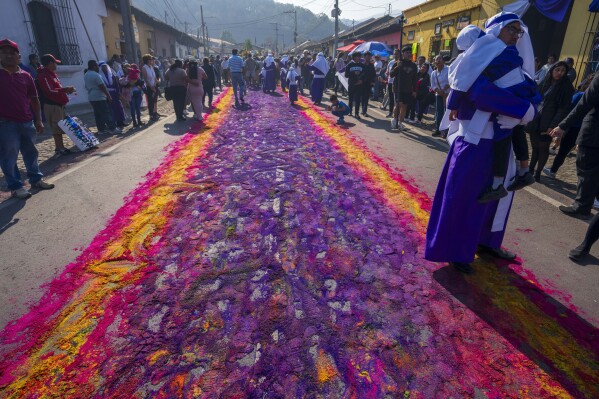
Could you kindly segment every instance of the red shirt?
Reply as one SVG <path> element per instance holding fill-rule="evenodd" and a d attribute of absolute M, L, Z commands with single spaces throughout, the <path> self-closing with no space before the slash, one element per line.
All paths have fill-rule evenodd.
<path fill-rule="evenodd" d="M 68 96 L 63 90 L 60 82 L 56 73 L 42 67 L 37 70 L 38 72 L 37 79 L 44 103 L 48 104 L 64 106 L 68 103 Z"/>
<path fill-rule="evenodd" d="M 33 117 L 30 107 L 30 97 L 38 97 L 33 79 L 29 73 L 19 68 L 17 72 L 11 74 L 0 65 L 0 101 L 0 119 L 4 119 L 20 123 L 32 121 Z"/>

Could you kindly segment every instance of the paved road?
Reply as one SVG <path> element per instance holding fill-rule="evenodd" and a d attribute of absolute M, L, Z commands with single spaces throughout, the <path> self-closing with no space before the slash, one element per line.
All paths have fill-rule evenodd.
<path fill-rule="evenodd" d="M 468 279 L 448 268 L 423 261 L 420 254 L 428 207 L 445 154 L 444 143 L 414 129 L 401 135 L 387 130 L 387 122 L 369 119 L 347 130 L 337 129 L 314 108 L 290 109 L 283 97 L 250 93 L 250 108 L 232 111 L 227 97 L 208 122 L 209 129 L 181 136 L 189 125 L 172 124 L 172 117 L 56 177 L 57 189 L 40 193 L 27 202 L 13 202 L 0 208 L 2 278 L 0 290 L 0 328 L 21 315 L 27 316 L 5 328 L 0 368 L 0 397 L 27 397 L 50 392 L 67 397 L 112 397 L 116 395 L 156 397 L 337 397 L 597 397 L 598 353 L 595 319 L 599 319 L 597 265 L 575 266 L 564 255 L 584 233 L 585 223 L 560 215 L 554 204 L 568 199 L 541 188 L 517 196 L 505 246 L 520 253 L 521 265 L 509 265 L 482 258 L 476 264 L 477 273 Z M 163 147 L 177 140 L 179 144 L 162 164 Z M 122 199 L 139 184 L 143 183 L 124 204 Z M 382 159 L 374 162 L 369 150 Z M 70 261 L 68 272 L 58 277 Z M 95 235 L 111 220 L 101 235 Z"/>

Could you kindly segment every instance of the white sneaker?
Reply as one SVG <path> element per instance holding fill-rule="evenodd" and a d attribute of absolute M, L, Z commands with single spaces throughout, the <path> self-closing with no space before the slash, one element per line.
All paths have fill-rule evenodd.
<path fill-rule="evenodd" d="M 599 209 L 599 200 L 595 199 L 593 204 L 593 208 L 598 209 Z"/>
<path fill-rule="evenodd" d="M 391 122 L 391 129 L 393 130 L 398 129 L 398 120 L 394 119 L 392 119 Z"/>
<path fill-rule="evenodd" d="M 555 179 L 556 174 L 552 172 L 550 168 L 545 167 L 542 171 L 545 175 L 553 179 Z"/>
<path fill-rule="evenodd" d="M 549 153 L 552 155 L 557 155 L 558 151 L 557 149 L 551 148 L 550 147 Z"/>
<path fill-rule="evenodd" d="M 406 130 L 405 124 L 404 126 L 401 122 L 398 122 L 397 129 L 400 131 Z"/>
<path fill-rule="evenodd" d="M 22 187 L 21 188 L 14 190 L 13 189 L 11 193 L 12 197 L 14 197 L 20 199 L 26 199 L 31 197 L 32 195 L 29 191 Z"/>
<path fill-rule="evenodd" d="M 123 133 L 123 129 L 119 127 L 115 127 L 117 128 L 111 130 L 112 133 L 120 134 Z"/>

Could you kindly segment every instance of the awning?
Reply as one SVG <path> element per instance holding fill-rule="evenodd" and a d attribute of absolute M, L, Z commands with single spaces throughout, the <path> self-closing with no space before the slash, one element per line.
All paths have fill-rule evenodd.
<path fill-rule="evenodd" d="M 531 5 L 534 5 L 541 14 L 557 22 L 562 22 L 567 12 L 572 0 L 517 0 L 501 8 L 504 11 L 512 12 L 522 17 Z M 592 3 L 590 7 L 594 5 Z M 596 3 L 597 1 L 592 2 Z"/>
<path fill-rule="evenodd" d="M 365 41 L 361 40 L 358 40 L 348 45 L 346 45 L 342 47 L 337 48 L 337 51 L 350 52 Z"/>

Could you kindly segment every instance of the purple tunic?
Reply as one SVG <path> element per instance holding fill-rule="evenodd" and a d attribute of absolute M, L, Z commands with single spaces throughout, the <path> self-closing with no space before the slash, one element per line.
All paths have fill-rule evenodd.
<path fill-rule="evenodd" d="M 314 77 L 311 84 L 310 90 L 311 98 L 313 102 L 321 102 L 325 88 L 325 75 L 317 68 L 313 66 L 309 66 L 310 70 L 314 71 Z"/>
<path fill-rule="evenodd" d="M 435 195 L 427 231 L 425 254 L 427 260 L 439 262 L 462 262 L 469 263 L 473 261 L 478 244 L 496 248 L 500 248 L 505 232 L 505 224 L 509 215 L 508 208 L 502 230 L 493 232 L 492 227 L 498 202 L 479 204 L 477 200 L 483 190 L 491 185 L 493 178 L 493 140 L 483 138 L 477 145 L 466 142 L 462 137 L 457 137 L 450 148 Z M 458 119 L 470 120 L 477 108 L 483 111 L 492 112 L 520 119 L 524 116 L 531 103 L 516 97 L 513 93 L 495 86 L 486 76 L 481 76 L 464 96 L 461 96 L 458 107 Z"/>
<path fill-rule="evenodd" d="M 263 92 L 272 91 L 274 92 L 276 89 L 276 76 L 275 78 L 276 68 L 274 61 L 270 66 L 267 67 L 264 63 L 265 73 L 265 75 L 263 83 Z"/>

